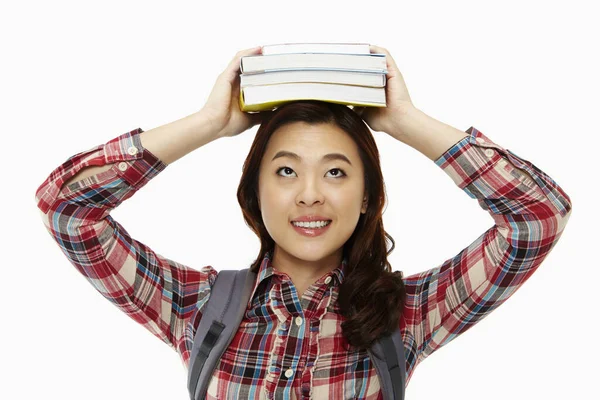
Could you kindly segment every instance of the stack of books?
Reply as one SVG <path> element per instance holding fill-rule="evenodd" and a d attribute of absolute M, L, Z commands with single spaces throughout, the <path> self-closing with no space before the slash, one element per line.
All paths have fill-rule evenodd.
<path fill-rule="evenodd" d="M 357 43 L 283 43 L 285 44 L 264 45 L 260 55 L 242 57 L 240 61 L 240 97 L 239 102 L 241 111 L 257 111 L 272 110 L 288 102 L 300 100 L 317 100 L 353 106 L 374 107 L 386 107 L 386 95 L 385 91 L 387 67 L 385 54 L 370 53 L 369 44 Z"/>

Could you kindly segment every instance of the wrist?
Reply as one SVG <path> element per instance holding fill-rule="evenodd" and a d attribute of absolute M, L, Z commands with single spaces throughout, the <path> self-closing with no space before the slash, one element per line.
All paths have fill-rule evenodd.
<path fill-rule="evenodd" d="M 410 146 L 419 151 L 433 161 L 435 161 L 445 152 L 469 134 L 436 119 L 415 108 L 406 112 L 403 117 L 396 120 L 395 125 L 395 129 L 392 136 L 405 144 Z"/>
<path fill-rule="evenodd" d="M 201 110 L 197 111 L 194 115 L 195 122 L 199 130 L 203 130 L 206 135 L 210 136 L 215 139 L 222 137 L 222 133 L 221 124 L 218 123 L 216 118 L 213 113 L 209 110 L 202 108 Z"/>
<path fill-rule="evenodd" d="M 394 112 L 394 118 L 392 121 L 392 127 L 390 128 L 388 133 L 395 138 L 402 141 L 407 138 L 410 132 L 414 132 L 416 126 L 418 126 L 425 115 L 421 110 L 409 104 L 408 106 L 400 108 L 399 110 Z"/>

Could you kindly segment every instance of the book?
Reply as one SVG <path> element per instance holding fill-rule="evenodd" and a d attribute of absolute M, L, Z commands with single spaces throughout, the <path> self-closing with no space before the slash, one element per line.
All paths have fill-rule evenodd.
<path fill-rule="evenodd" d="M 384 87 L 386 83 L 386 74 L 379 74 L 360 72 L 344 71 L 322 70 L 286 70 L 266 73 L 250 74 L 240 74 L 240 87 L 243 88 L 249 86 L 291 83 L 309 82 L 316 83 L 329 83 L 373 87 Z"/>
<path fill-rule="evenodd" d="M 347 105 L 353 108 L 357 106 L 370 107 L 386 107 L 386 96 L 387 66 L 385 54 L 371 53 L 369 44 L 353 43 L 285 43 L 262 46 L 263 54 L 242 57 L 240 61 L 240 80 L 239 103 L 240 109 L 246 112 L 272 110 L 286 103 L 303 100 L 316 100 Z"/>
<path fill-rule="evenodd" d="M 240 72 L 244 74 L 261 73 L 278 71 L 303 69 L 308 70 L 336 70 L 377 73 L 387 73 L 387 67 L 385 54 L 349 54 L 299 53 L 297 54 L 281 54 L 248 56 L 242 57 L 240 61 Z"/>
<path fill-rule="evenodd" d="M 370 54 L 370 45 L 366 43 L 282 43 L 278 44 L 266 45 L 262 46 L 262 55 L 284 54 L 295 53 L 318 53 L 341 54 Z"/>
<path fill-rule="evenodd" d="M 270 85 L 248 86 L 240 90 L 239 106 L 242 111 L 258 111 L 271 110 L 291 101 L 306 100 L 317 100 L 347 105 L 358 106 L 386 107 L 386 97 L 385 88 L 379 88 L 333 84 L 300 82 L 302 83 L 291 83 Z"/>

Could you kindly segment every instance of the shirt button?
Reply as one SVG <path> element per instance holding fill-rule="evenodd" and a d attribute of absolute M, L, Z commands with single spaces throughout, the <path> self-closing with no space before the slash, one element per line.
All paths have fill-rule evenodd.
<path fill-rule="evenodd" d="M 298 326 L 302 325 L 303 319 L 299 316 L 298 315 L 295 319 L 295 324 Z"/>
<path fill-rule="evenodd" d="M 494 154 L 494 150 L 490 149 L 486 149 L 485 152 L 486 155 L 491 158 Z"/>
<path fill-rule="evenodd" d="M 133 155 L 137 154 L 138 150 L 135 146 L 130 146 L 132 147 L 129 147 L 127 151 L 128 151 L 128 154 Z"/>
<path fill-rule="evenodd" d="M 475 139 L 477 140 L 476 141 L 481 144 L 485 142 L 485 140 L 483 138 L 479 137 Z"/>
<path fill-rule="evenodd" d="M 285 376 L 288 378 L 292 377 L 294 373 L 292 369 L 291 368 L 285 371 Z"/>
<path fill-rule="evenodd" d="M 332 279 L 331 276 L 327 276 L 329 277 L 326 277 L 324 281 L 326 283 L 324 284 L 328 284 L 330 283 Z"/>
<path fill-rule="evenodd" d="M 123 162 L 120 162 L 118 166 L 119 170 L 124 171 L 126 170 L 128 166 L 127 163 Z"/>

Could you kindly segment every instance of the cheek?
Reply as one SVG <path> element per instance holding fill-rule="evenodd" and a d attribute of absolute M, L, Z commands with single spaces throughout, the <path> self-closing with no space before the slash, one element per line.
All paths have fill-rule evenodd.
<path fill-rule="evenodd" d="M 271 237 L 277 240 L 281 239 L 283 235 L 288 234 L 287 229 L 288 220 L 291 218 L 294 212 L 294 202 L 292 198 L 279 191 L 270 192 L 266 190 L 261 197 L 261 212 L 264 226 Z"/>
<path fill-rule="evenodd" d="M 284 191 L 273 186 L 265 185 L 262 189 L 260 203 L 263 216 L 266 222 L 270 222 L 272 223 L 287 217 L 293 212 L 294 200 L 291 194 Z"/>
<path fill-rule="evenodd" d="M 331 203 L 333 207 L 335 207 L 340 214 L 351 214 L 355 212 L 361 208 L 363 200 L 363 193 L 358 191 L 355 187 L 348 187 L 348 189 L 332 193 L 329 198 Z"/>

